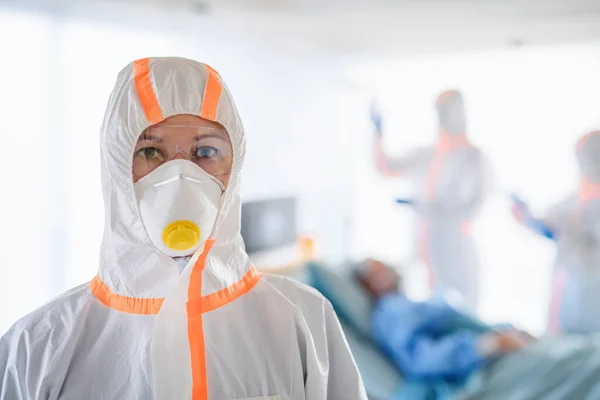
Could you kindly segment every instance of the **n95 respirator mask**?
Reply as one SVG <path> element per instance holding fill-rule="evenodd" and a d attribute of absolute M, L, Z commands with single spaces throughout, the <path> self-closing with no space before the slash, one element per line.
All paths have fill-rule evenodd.
<path fill-rule="evenodd" d="M 165 254 L 172 257 L 182 257 L 191 255 L 209 238 L 215 223 L 219 209 L 222 195 L 225 189 L 222 183 L 194 163 L 187 160 L 174 160 L 161 165 L 134 184 L 135 192 L 142 221 L 149 238 L 156 248 Z"/>

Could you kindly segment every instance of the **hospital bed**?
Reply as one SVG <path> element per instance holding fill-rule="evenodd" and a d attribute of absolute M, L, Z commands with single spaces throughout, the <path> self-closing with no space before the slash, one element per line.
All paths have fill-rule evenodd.
<path fill-rule="evenodd" d="M 393 399 L 395 392 L 400 388 L 404 381 L 400 372 L 371 339 L 370 330 L 370 317 L 371 301 L 357 284 L 351 278 L 348 271 L 341 266 L 337 268 L 330 268 L 311 261 L 307 266 L 307 275 L 308 283 L 329 299 L 337 313 L 343 328 L 350 347 L 358 366 L 370 399 L 377 400 L 388 400 Z"/>
<path fill-rule="evenodd" d="M 387 356 L 373 341 L 370 332 L 370 311 L 372 306 L 370 298 L 351 276 L 348 267 L 327 267 L 313 261 L 306 266 L 306 281 L 329 299 L 337 313 L 360 372 L 370 399 L 375 400 L 438 400 L 455 399 L 548 400 L 579 399 L 600 400 L 600 335 L 584 337 L 580 336 L 542 340 L 525 350 L 508 355 L 493 363 L 483 371 L 474 375 L 468 383 L 459 391 L 443 382 L 407 382 L 400 372 Z M 469 325 L 470 329 L 486 331 L 490 327 L 466 316 L 464 320 L 460 321 L 461 326 Z"/>

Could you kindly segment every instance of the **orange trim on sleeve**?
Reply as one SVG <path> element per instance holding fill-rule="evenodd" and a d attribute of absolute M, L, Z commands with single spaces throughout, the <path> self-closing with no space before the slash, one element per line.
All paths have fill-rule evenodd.
<path fill-rule="evenodd" d="M 93 294 L 106 306 L 119 311 L 127 313 L 136 314 L 154 315 L 159 312 L 164 302 L 164 298 L 137 298 L 120 295 L 113 293 L 107 285 L 103 282 L 99 276 L 96 276 L 90 283 L 90 287 Z"/>
<path fill-rule="evenodd" d="M 217 109 L 219 100 L 223 89 L 219 79 L 218 74 L 214 69 L 207 65 L 204 66 L 208 72 L 208 77 L 201 109 L 201 116 L 202 118 L 216 122 Z"/>
<path fill-rule="evenodd" d="M 138 96 L 147 119 L 153 125 L 158 123 L 164 120 L 162 112 L 152 85 L 149 66 L 150 60 L 146 58 L 134 61 L 134 82 Z"/>

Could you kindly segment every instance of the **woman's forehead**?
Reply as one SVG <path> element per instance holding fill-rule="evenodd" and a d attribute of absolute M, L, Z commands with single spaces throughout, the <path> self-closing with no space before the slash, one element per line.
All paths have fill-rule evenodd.
<path fill-rule="evenodd" d="M 208 135 L 222 138 L 229 141 L 229 136 L 226 130 L 221 124 L 192 115 L 177 115 L 168 118 L 160 123 L 153 125 L 148 128 L 140 135 L 140 139 L 144 139 L 148 136 L 161 139 L 180 138 L 191 136 L 201 136 Z"/>
<path fill-rule="evenodd" d="M 179 115 L 175 115 L 167 118 L 161 122 L 152 126 L 158 127 L 172 125 L 196 125 L 218 127 L 222 127 L 219 123 L 208 120 L 195 115 L 185 114 L 181 114 Z"/>

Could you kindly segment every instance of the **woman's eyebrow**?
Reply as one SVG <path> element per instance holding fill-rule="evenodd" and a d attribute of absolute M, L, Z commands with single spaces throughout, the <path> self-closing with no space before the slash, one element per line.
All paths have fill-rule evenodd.
<path fill-rule="evenodd" d="M 162 139 L 148 134 L 143 134 L 139 137 L 138 142 L 143 141 L 150 141 L 155 143 L 159 143 L 162 142 Z"/>
<path fill-rule="evenodd" d="M 215 138 L 221 140 L 225 142 L 228 142 L 228 139 L 221 134 L 213 133 L 210 133 L 206 134 L 201 134 L 197 136 L 196 135 L 195 141 L 198 141 L 209 138 Z"/>

